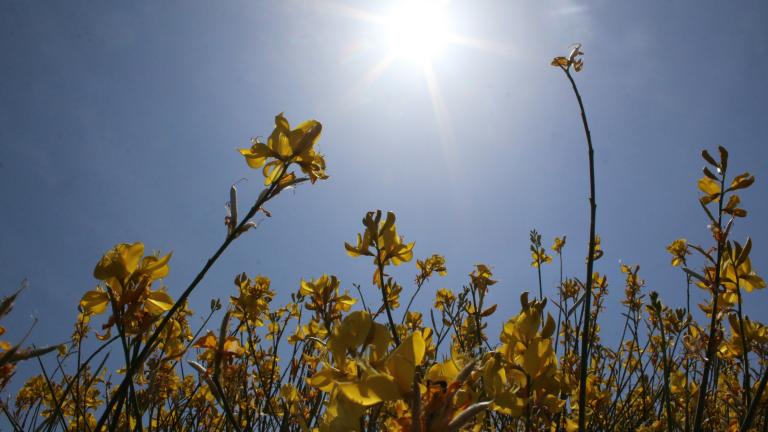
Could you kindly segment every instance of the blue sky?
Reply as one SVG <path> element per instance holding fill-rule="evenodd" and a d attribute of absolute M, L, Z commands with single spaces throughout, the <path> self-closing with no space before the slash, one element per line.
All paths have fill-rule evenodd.
<path fill-rule="evenodd" d="M 564 75 L 548 63 L 575 42 L 583 43 L 585 70 L 576 76 L 585 99 L 596 148 L 598 228 L 606 255 L 596 265 L 609 279 L 609 310 L 601 321 L 608 341 L 616 336 L 623 285 L 618 262 L 639 264 L 648 289 L 658 290 L 667 304 L 681 307 L 685 297 L 682 273 L 670 267 L 665 246 L 680 236 L 695 242 L 707 242 L 707 222 L 697 203 L 696 181 L 701 175 L 700 149 L 723 145 L 730 149 L 733 174 L 749 170 L 758 180 L 741 198 L 751 216 L 734 228 L 734 239 L 753 238 L 753 266 L 762 275 L 766 271 L 768 118 L 765 71 L 768 67 L 768 11 L 763 2 L 698 2 L 450 1 L 445 8 L 452 31 L 484 43 L 445 47 L 430 60 L 435 84 L 430 89 L 420 62 L 400 57 L 371 79 L 371 72 L 388 54 L 387 36 L 380 25 L 348 16 L 345 5 L 385 15 L 393 2 L 149 2 L 33 2 L 5 0 L 0 7 L 0 227 L 0 288 L 10 294 L 27 277 L 30 285 L 4 323 L 13 342 L 38 318 L 29 341 L 43 345 L 67 340 L 81 295 L 96 285 L 91 272 L 99 257 L 117 242 L 143 241 L 148 250 L 174 251 L 167 286 L 176 297 L 225 238 L 224 209 L 230 184 L 245 176 L 239 187 L 241 204 L 254 200 L 261 188 L 261 173 L 249 169 L 235 149 L 271 132 L 275 114 L 283 111 L 293 124 L 313 117 L 324 124 L 320 147 L 326 156 L 330 180 L 281 196 L 267 207 L 274 216 L 233 244 L 192 297 L 192 307 L 203 315 L 212 296 L 225 300 L 236 291 L 232 281 L 238 272 L 269 275 L 281 301 L 298 288 L 300 279 L 335 273 L 346 289 L 359 282 L 371 300 L 379 298 L 370 286 L 371 263 L 347 257 L 342 244 L 355 238 L 366 210 L 394 210 L 400 232 L 416 244 L 416 257 L 445 254 L 450 275 L 432 280 L 416 303 L 422 309 L 428 308 L 438 287 L 460 288 L 475 263 L 491 265 L 500 283 L 491 288 L 491 303 L 500 303 L 495 324 L 517 312 L 520 292 L 538 290 L 528 251 L 528 230 L 538 228 L 549 247 L 555 235 L 567 235 L 566 274 L 582 278 L 588 226 L 586 147 L 575 101 Z M 746 312 L 756 318 L 768 304 L 765 291 L 749 294 Z M 416 267 L 408 263 L 394 271 L 409 296 Z M 545 294 L 555 294 L 556 265 L 544 267 Z"/>

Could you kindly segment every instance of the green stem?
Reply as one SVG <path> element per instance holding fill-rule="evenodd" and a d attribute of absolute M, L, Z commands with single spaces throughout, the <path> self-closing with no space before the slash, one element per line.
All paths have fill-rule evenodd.
<path fill-rule="evenodd" d="M 742 308 L 742 300 L 741 291 L 739 287 L 739 281 L 738 268 L 735 269 L 736 281 L 736 287 L 738 303 L 737 315 L 738 317 L 742 346 L 743 385 L 744 393 L 744 406 L 747 407 L 751 404 L 751 388 L 750 377 L 749 354 L 747 336 L 745 332 Z"/>
<path fill-rule="evenodd" d="M 712 288 L 713 300 L 711 315 L 709 338 L 708 343 L 705 363 L 700 386 L 694 422 L 694 432 L 700 432 L 702 427 L 704 411 L 706 400 L 707 388 L 712 365 L 715 355 L 715 351 L 717 346 L 716 339 L 718 302 L 720 281 L 720 266 L 722 258 L 723 248 L 723 239 L 717 239 L 717 258 L 715 262 L 715 277 Z M 718 201 L 718 217 L 717 226 L 718 232 L 722 232 L 722 215 L 723 199 L 722 195 Z M 725 169 L 723 171 L 720 183 L 721 189 L 724 190 Z"/>
<path fill-rule="evenodd" d="M 667 353 L 667 342 L 661 311 L 659 311 L 658 321 L 659 319 L 659 328 L 661 333 L 662 345 L 662 358 L 664 370 L 664 397 L 667 416 L 667 423 L 668 431 L 673 431 L 675 423 L 671 406 L 671 396 L 669 384 L 670 370 L 670 365 Z"/>
<path fill-rule="evenodd" d="M 380 289 L 381 289 L 383 305 L 384 305 L 387 316 L 390 329 L 396 346 L 400 346 L 400 341 L 392 315 L 386 291 L 386 285 L 384 281 L 384 265 L 381 259 L 381 252 L 379 248 L 378 241 L 376 244 L 376 262 L 379 274 Z"/>
<path fill-rule="evenodd" d="M 741 425 L 740 430 L 741 432 L 745 432 L 749 429 L 751 425 L 757 410 L 758 405 L 766 386 L 766 384 L 768 381 L 768 368 L 765 368 L 764 372 L 755 394 L 754 398 L 753 398 L 746 415 Z M 768 420 L 768 411 L 766 411 L 766 420 Z"/>
<path fill-rule="evenodd" d="M 581 358 L 579 397 L 579 432 L 586 432 L 586 389 L 589 361 L 589 341 L 591 333 L 590 329 L 592 277 L 594 265 L 596 212 L 594 153 L 591 135 L 582 98 L 575 82 L 568 68 L 562 67 L 571 85 L 578 102 L 583 126 L 586 138 L 588 149 L 590 188 L 590 215 L 589 244 L 587 262 L 587 271 L 585 287 L 584 309 L 581 348 Z"/>
<path fill-rule="evenodd" d="M 138 370 L 141 364 L 147 359 L 154 348 L 155 343 L 173 315 L 180 309 L 192 292 L 203 279 L 210 269 L 250 220 L 267 201 L 275 196 L 278 185 L 287 171 L 287 166 L 283 166 L 283 174 L 265 190 L 264 190 L 248 213 L 234 230 L 229 234 L 221 245 L 174 304 L 149 338 L 143 349 L 130 365 L 127 365 L 126 375 L 117 390 L 114 397 L 109 402 L 97 424 L 95 431 L 101 431 L 110 413 L 118 402 L 122 401 L 133 376 Z"/>
<path fill-rule="evenodd" d="M 562 293 L 563 277 L 563 267 L 562 256 L 561 252 L 558 252 L 559 263 L 560 277 L 560 282 L 558 292 L 559 297 L 558 310 L 557 327 L 556 325 L 555 342 L 554 346 L 555 348 L 555 354 L 559 348 L 559 341 L 561 322 L 562 315 L 563 309 L 563 297 Z"/>

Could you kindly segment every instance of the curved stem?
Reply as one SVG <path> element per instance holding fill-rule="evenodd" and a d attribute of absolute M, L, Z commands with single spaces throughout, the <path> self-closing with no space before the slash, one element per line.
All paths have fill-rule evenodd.
<path fill-rule="evenodd" d="M 582 340 L 579 396 L 579 431 L 584 432 L 586 428 L 586 386 L 589 363 L 589 341 L 591 333 L 590 329 L 592 277 L 594 265 L 596 210 L 594 163 L 594 153 L 590 131 L 582 98 L 575 82 L 568 68 L 562 67 L 563 70 L 568 78 L 578 102 L 588 148 L 590 188 L 590 216 L 589 243 L 587 261 L 587 271 L 585 287 Z"/>
<path fill-rule="evenodd" d="M 420 291 L 422 287 L 424 282 L 420 283 L 417 283 L 417 288 L 412 295 L 408 303 L 401 319 L 401 325 L 404 323 L 413 302 Z"/>

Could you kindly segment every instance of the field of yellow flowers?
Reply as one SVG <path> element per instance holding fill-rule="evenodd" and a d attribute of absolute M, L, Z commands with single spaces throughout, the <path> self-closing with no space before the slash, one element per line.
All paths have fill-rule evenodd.
<path fill-rule="evenodd" d="M 710 226 L 711 242 L 699 245 L 678 238 L 668 246 L 672 264 L 684 272 L 688 290 L 699 289 L 709 294 L 706 302 L 671 310 L 655 292 L 646 292 L 637 266 L 624 265 L 623 332 L 616 347 L 602 344 L 597 320 L 605 306 L 607 280 L 592 267 L 602 255 L 597 229 L 592 141 L 584 105 L 573 75 L 582 69 L 580 45 L 567 55 L 551 62 L 565 74 L 577 100 L 585 133 L 590 171 L 590 231 L 584 275 L 570 277 L 561 274 L 567 238 L 559 236 L 548 249 L 537 231 L 530 233 L 531 264 L 539 273 L 539 291 L 519 296 L 520 310 L 500 328 L 489 328 L 486 321 L 497 309 L 485 299 L 496 282 L 489 266 L 477 264 L 461 290 L 439 289 L 430 310 L 412 310 L 413 300 L 429 280 L 447 274 L 446 260 L 439 254 L 415 260 L 413 246 L 398 233 L 395 213 L 378 210 L 366 213 L 359 229 L 344 246 L 350 257 L 371 260 L 371 286 L 350 294 L 333 274 L 302 281 L 286 305 L 275 304 L 269 277 L 244 273 L 236 275 L 228 304 L 213 300 L 203 326 L 191 328 L 187 300 L 228 246 L 256 225 L 251 220 L 284 191 L 327 179 L 325 158 L 315 150 L 323 126 L 313 119 L 292 127 L 281 113 L 266 143 L 256 139 L 240 152 L 249 167 L 262 170 L 265 188 L 245 214 L 238 206 L 236 187 L 231 188 L 226 239 L 184 291 L 168 291 L 157 282 L 171 271 L 171 254 L 146 255 L 144 243 L 117 244 L 97 261 L 92 274 L 100 285 L 83 294 L 70 342 L 60 346 L 29 348 L 0 341 L 0 389 L 7 385 L 18 362 L 55 356 L 56 366 L 28 379 L 12 400 L 0 401 L 5 420 L 13 430 L 119 431 L 364 431 L 387 430 L 419 432 L 473 430 L 552 431 L 768 431 L 768 328 L 742 314 L 743 302 L 766 284 L 751 266 L 751 240 L 731 239 L 731 227 L 747 214 L 739 194 L 753 184 L 754 177 L 729 166 L 727 149 L 702 153 L 705 165 L 698 187 L 702 212 Z M 558 297 L 543 299 L 540 268 L 556 260 L 561 269 Z M 416 265 L 413 282 L 395 281 L 389 269 L 403 264 Z M 9 314 L 18 292 L 0 302 L 0 318 Z M 121 369 L 107 370 L 109 355 L 120 356 Z M 92 353 L 83 350 L 87 337 L 99 341 Z M 209 322 L 219 330 L 204 333 Z"/>

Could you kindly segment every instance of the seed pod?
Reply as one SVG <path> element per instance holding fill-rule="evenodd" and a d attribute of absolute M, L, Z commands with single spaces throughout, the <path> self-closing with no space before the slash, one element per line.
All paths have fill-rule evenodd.
<path fill-rule="evenodd" d="M 207 372 L 206 368 L 199 363 L 195 361 L 187 360 L 188 364 L 194 368 L 198 373 L 202 375 L 206 375 L 208 373 Z"/>
<path fill-rule="evenodd" d="M 26 278 L 22 283 L 20 288 L 13 294 L 4 298 L 0 302 L 0 318 L 8 314 L 11 310 L 14 302 L 18 295 L 27 287 L 28 283 Z"/>
<path fill-rule="evenodd" d="M 470 406 L 455 417 L 451 421 L 448 425 L 448 430 L 452 432 L 457 431 L 463 426 L 475 417 L 476 415 L 485 410 L 491 405 L 492 401 L 481 401 L 483 402 L 478 402 Z"/>
<path fill-rule="evenodd" d="M 234 230 L 237 225 L 238 221 L 237 198 L 237 189 L 235 184 L 233 184 L 230 189 L 230 200 L 229 204 L 230 212 L 230 218 L 229 222 L 230 226 L 230 230 Z"/>

